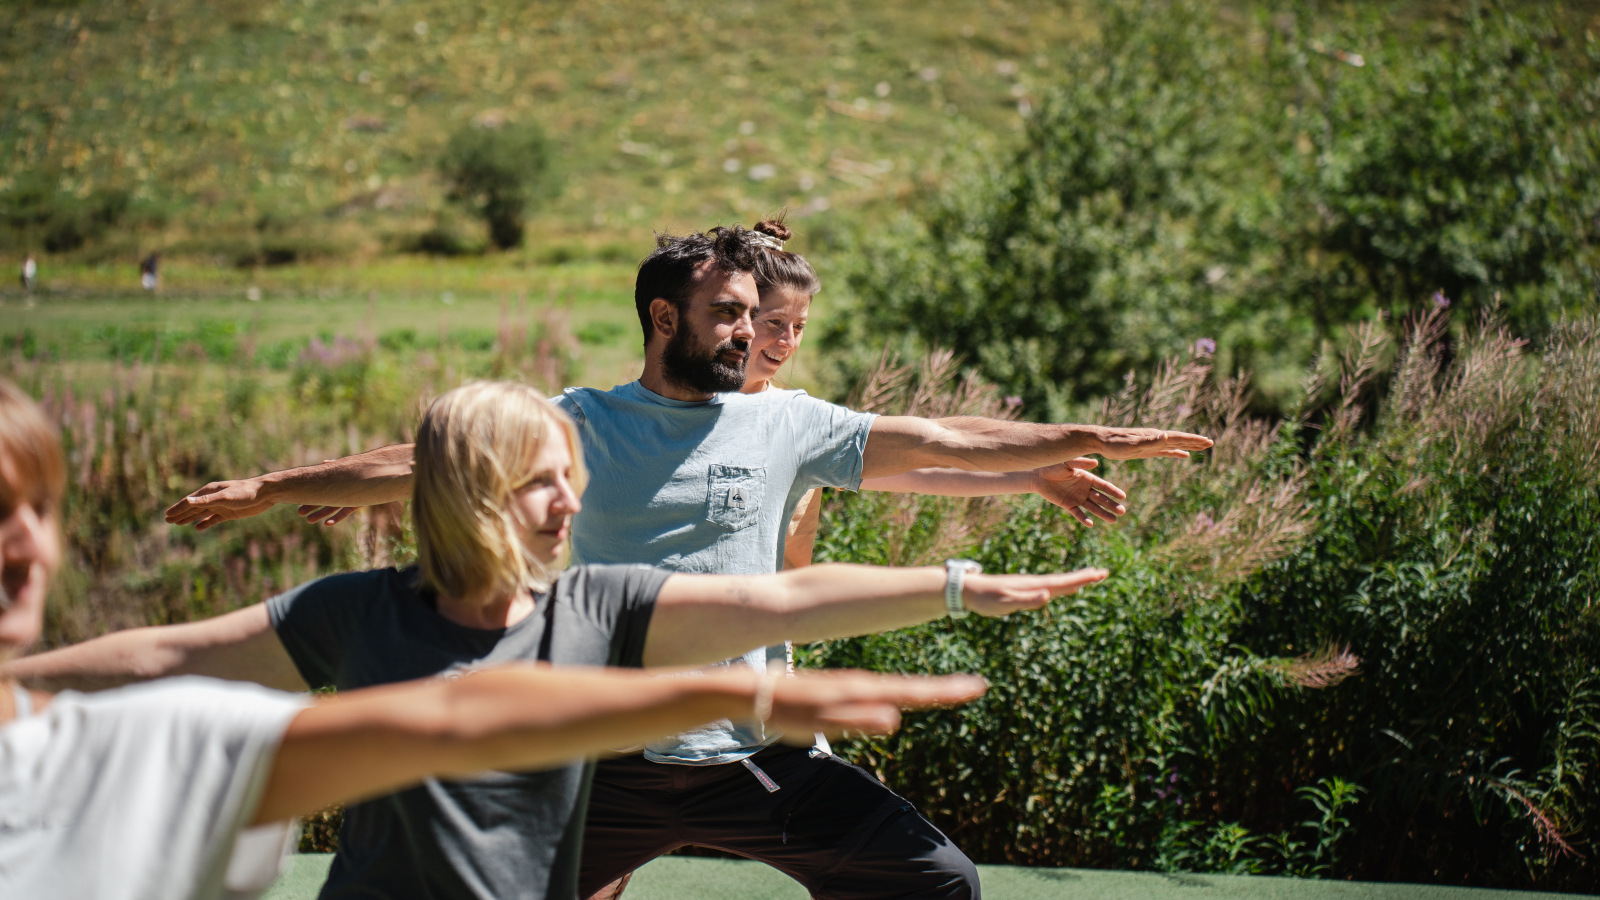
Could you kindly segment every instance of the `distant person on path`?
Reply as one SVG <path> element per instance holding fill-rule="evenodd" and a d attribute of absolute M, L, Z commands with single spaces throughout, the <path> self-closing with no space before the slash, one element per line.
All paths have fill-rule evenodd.
<path fill-rule="evenodd" d="M 636 565 L 587 565 L 560 571 L 573 514 L 579 513 L 585 477 L 576 428 L 556 407 L 525 384 L 472 383 L 436 399 L 419 425 L 413 499 L 420 566 L 332 576 L 311 582 L 260 604 L 202 622 L 125 631 L 19 661 L 12 674 L 36 683 L 98 688 L 145 678 L 194 673 L 249 680 L 285 689 L 336 688 L 342 692 L 416 678 L 452 679 L 490 664 L 540 660 L 558 664 L 692 667 L 714 662 L 751 645 L 829 638 L 909 626 L 943 616 L 954 602 L 985 616 L 1035 608 L 1105 577 L 1104 569 L 1043 576 L 971 574 L 954 580 L 941 568 L 898 569 L 835 565 L 782 574 L 727 576 L 678 574 Z M 590 767 L 576 764 L 546 772 L 497 772 L 481 778 L 440 780 L 347 807 L 337 856 L 322 897 L 456 898 L 509 897 L 575 900 Z M 719 713 L 766 738 L 771 693 L 792 683 L 777 671 L 740 668 L 713 678 L 713 683 L 743 685 L 744 714 Z M 883 702 L 953 702 L 973 697 L 982 685 L 968 679 L 908 684 L 891 680 L 879 702 L 856 676 L 846 676 L 884 724 Z"/>
<path fill-rule="evenodd" d="M 0 893 L 7 897 L 49 897 L 70 900 L 254 897 L 274 879 L 293 832 L 291 816 L 403 787 L 436 772 L 460 778 L 490 769 L 556 767 L 615 743 L 646 738 L 719 716 L 748 716 L 776 727 L 892 729 L 898 705 L 962 702 L 982 692 L 978 678 L 884 678 L 859 674 L 786 681 L 743 674 L 695 679 L 649 677 L 643 673 L 506 665 L 460 677 L 361 690 L 319 700 L 238 684 L 191 677 L 86 695 L 26 690 L 12 670 L 0 669 L 0 804 L 8 823 L 0 832 Z M 48 581 L 62 558 L 56 514 L 63 497 L 65 466 L 58 439 L 39 408 L 12 385 L 0 380 L 0 665 L 26 648 L 40 633 Z"/>
<path fill-rule="evenodd" d="M 21 267 L 20 279 L 23 290 L 29 293 L 33 291 L 36 281 L 38 266 L 33 256 L 30 252 L 25 257 Z"/>
<path fill-rule="evenodd" d="M 634 296 L 645 339 L 646 369 L 638 381 L 606 391 L 571 387 L 557 402 L 577 422 L 592 479 L 584 510 L 573 519 L 573 554 L 579 563 L 643 563 L 679 571 L 753 575 L 777 571 L 782 561 L 787 526 L 801 497 L 816 486 L 858 489 L 861 480 L 929 468 L 1013 472 L 1060 464 L 1090 453 L 1117 459 L 1184 456 L 1212 445 L 1202 436 L 1154 429 L 1024 423 L 969 417 L 934 420 L 860 414 L 790 390 L 742 394 L 759 297 L 753 273 L 768 236 L 733 226 L 685 236 L 659 235 L 657 249 L 640 265 Z M 790 874 L 817 898 L 978 897 L 976 869 L 945 836 L 869 774 L 828 754 L 771 746 L 773 738 L 730 722 L 648 746 L 645 755 L 602 762 L 595 794 L 625 799 L 623 805 L 592 804 L 580 888 L 584 898 L 669 849 L 685 844 L 715 847 L 766 862 Z M 346 509 L 403 499 L 412 481 L 412 447 L 402 444 L 311 467 L 206 486 L 168 510 L 168 521 L 203 527 L 261 512 L 278 502 L 302 503 L 309 518 L 341 517 Z M 785 657 L 782 644 L 751 641 L 733 664 L 760 670 Z M 771 818 L 779 806 L 801 796 L 818 815 Z M 966 571 L 967 561 L 950 561 L 950 578 Z"/>
<path fill-rule="evenodd" d="M 159 272 L 160 252 L 152 252 L 140 263 L 140 282 L 143 289 L 147 291 L 155 291 L 159 285 Z"/>

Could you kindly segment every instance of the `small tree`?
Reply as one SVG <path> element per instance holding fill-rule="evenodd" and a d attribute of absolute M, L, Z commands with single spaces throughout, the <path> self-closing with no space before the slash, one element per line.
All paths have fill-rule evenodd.
<path fill-rule="evenodd" d="M 441 170 L 450 185 L 449 199 L 468 205 L 486 220 L 493 243 L 502 250 L 521 245 L 524 234 L 524 222 L 531 206 L 557 192 L 559 182 L 552 169 L 552 152 L 550 144 L 542 129 L 532 123 L 489 128 L 470 126 L 459 131 L 451 138 L 441 162 Z"/>

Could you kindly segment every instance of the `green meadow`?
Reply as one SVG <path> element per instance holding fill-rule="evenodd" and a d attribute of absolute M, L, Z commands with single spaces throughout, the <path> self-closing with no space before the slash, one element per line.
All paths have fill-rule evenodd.
<path fill-rule="evenodd" d="M 410 438 L 426 400 L 475 377 L 604 388 L 636 378 L 643 362 L 631 285 L 655 233 L 745 223 L 783 209 L 825 284 L 789 382 L 854 407 L 889 414 L 1014 416 L 1203 431 L 1218 445 L 1194 460 L 1105 464 L 1101 473 L 1130 491 L 1129 517 L 1088 531 L 1035 497 L 960 499 L 827 491 L 817 560 L 911 566 L 966 556 L 997 572 L 1107 565 L 1114 578 L 1036 615 L 955 622 L 800 648 L 805 665 L 985 674 L 993 689 L 970 707 L 909 716 L 896 736 L 835 745 L 907 797 L 975 858 L 1024 895 L 1079 877 L 1061 867 L 1167 873 L 1162 889 L 1202 887 L 1284 892 L 1315 879 L 1594 893 L 1600 855 L 1600 25 L 1596 3 L 935 0 L 929 3 L 420 0 L 14 0 L 0 23 L 0 370 L 36 397 L 61 429 L 70 471 L 62 523 L 70 555 L 48 609 L 45 646 L 234 610 L 321 574 L 411 561 L 416 548 L 404 503 L 363 511 L 339 528 L 309 527 L 284 509 L 201 533 L 166 527 L 164 507 L 205 482 L 318 461 Z M 492 250 L 488 191 L 462 191 L 441 165 L 454 137 L 489 142 L 540 130 L 552 165 L 526 186 L 526 238 Z M 654 892 L 743 878 L 730 863 L 658 864 Z M 1133 895 L 1160 876 L 1104 874 L 1077 886 Z M 337 810 L 312 822 L 301 849 L 333 849 Z M 139 260 L 160 252 L 159 287 L 139 288 Z M 31 289 L 16 280 L 27 254 L 40 266 Z"/>

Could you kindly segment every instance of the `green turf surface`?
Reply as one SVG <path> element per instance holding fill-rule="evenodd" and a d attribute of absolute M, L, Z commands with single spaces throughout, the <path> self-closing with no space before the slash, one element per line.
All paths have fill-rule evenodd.
<path fill-rule="evenodd" d="M 1189 875 L 999 866 L 979 866 L 987 900 L 1221 900 L 1228 897 L 1249 900 L 1526 900 L 1547 896 L 1536 893 L 1422 885 L 1303 880 L 1286 878 Z M 783 874 L 760 863 L 666 856 L 642 868 L 625 894 L 626 900 L 805 900 L 806 892 Z M 290 870 L 266 896 L 266 900 L 312 900 L 332 858 L 328 855 L 304 855 L 296 857 Z"/>

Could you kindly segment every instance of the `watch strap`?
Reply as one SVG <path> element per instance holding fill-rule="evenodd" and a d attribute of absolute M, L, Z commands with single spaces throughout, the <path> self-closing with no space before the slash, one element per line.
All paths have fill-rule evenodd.
<path fill-rule="evenodd" d="M 945 599 L 948 617 L 956 619 L 962 618 L 970 614 L 964 604 L 962 596 L 965 576 L 969 573 L 981 573 L 982 569 L 976 562 L 964 559 L 951 559 L 946 561 L 946 574 Z"/>

